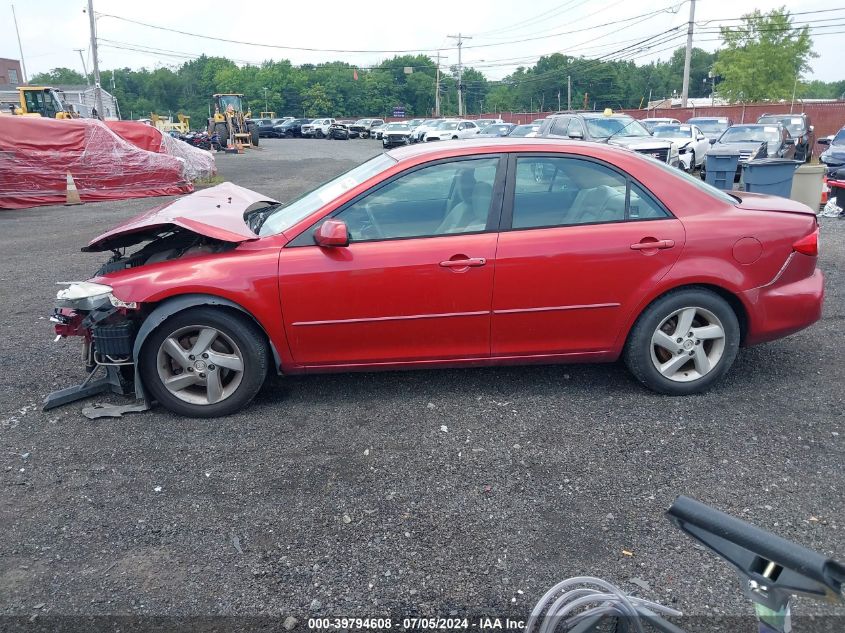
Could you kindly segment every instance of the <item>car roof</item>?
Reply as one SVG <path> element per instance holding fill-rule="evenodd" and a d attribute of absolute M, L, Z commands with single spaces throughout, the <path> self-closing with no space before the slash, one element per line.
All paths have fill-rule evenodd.
<path fill-rule="evenodd" d="M 401 147 L 387 152 L 392 157 L 400 162 L 415 159 L 429 155 L 456 156 L 489 150 L 512 151 L 535 151 L 554 150 L 563 151 L 574 148 L 578 154 L 583 154 L 585 148 L 593 148 L 602 153 L 621 153 L 627 156 L 632 154 L 632 151 L 602 143 L 595 143 L 584 141 L 573 141 L 566 139 L 511 137 L 488 137 L 480 138 L 476 136 L 471 138 L 447 144 L 437 143 L 424 143 Z"/>

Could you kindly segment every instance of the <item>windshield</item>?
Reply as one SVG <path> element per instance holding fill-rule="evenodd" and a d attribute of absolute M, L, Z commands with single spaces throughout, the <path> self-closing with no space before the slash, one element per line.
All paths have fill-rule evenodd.
<path fill-rule="evenodd" d="M 344 173 L 297 198 L 289 203 L 277 206 L 266 218 L 259 231 L 259 236 L 265 236 L 277 234 L 286 230 L 327 204 L 361 183 L 393 166 L 397 161 L 386 154 L 381 154 L 368 161 Z"/>
<path fill-rule="evenodd" d="M 594 138 L 607 138 L 613 135 L 615 137 L 637 137 L 650 136 L 650 133 L 643 127 L 641 123 L 630 117 L 602 118 L 584 117 L 590 136 Z"/>
<path fill-rule="evenodd" d="M 794 136 L 800 136 L 805 130 L 803 118 L 789 115 L 773 115 L 769 116 L 764 116 L 759 119 L 757 123 L 764 123 L 775 124 L 780 123 Z"/>
<path fill-rule="evenodd" d="M 660 138 L 686 138 L 691 137 L 692 129 L 689 125 L 658 125 L 653 130 L 653 136 Z"/>
<path fill-rule="evenodd" d="M 727 129 L 719 140 L 719 143 L 730 143 L 757 142 L 755 143 L 769 142 L 778 143 L 780 139 L 780 133 L 778 128 L 773 126 L 753 125 L 736 125 Z"/>
<path fill-rule="evenodd" d="M 386 131 L 409 131 L 410 127 L 407 123 L 391 123 L 386 126 Z"/>
<path fill-rule="evenodd" d="M 714 135 L 719 135 L 726 130 L 728 126 L 727 122 L 721 122 L 717 120 L 690 120 L 690 123 L 693 123 L 698 126 L 701 131 L 707 135 L 716 136 Z"/>
<path fill-rule="evenodd" d="M 701 180 L 700 176 L 695 176 L 686 171 L 671 166 L 661 161 L 656 161 L 652 160 L 651 163 L 657 166 L 665 172 L 674 177 L 679 178 L 694 186 L 701 191 L 727 204 L 735 205 L 739 200 L 733 196 L 717 188 L 712 186 Z"/>
<path fill-rule="evenodd" d="M 845 145 L 845 127 L 838 132 L 832 140 L 831 145 Z"/>
<path fill-rule="evenodd" d="M 360 125 L 364 126 L 369 124 L 371 121 L 371 119 L 360 119 L 354 122 L 355 125 Z"/>
<path fill-rule="evenodd" d="M 233 109 L 237 112 L 242 110 L 241 103 L 241 97 L 234 95 L 223 95 L 219 97 L 220 103 L 220 108 L 221 112 L 226 111 L 229 107 L 231 105 Z"/>
<path fill-rule="evenodd" d="M 517 126 L 510 132 L 509 136 L 518 137 L 524 137 L 533 132 L 537 132 L 540 126 L 532 124 L 525 124 Z"/>
<path fill-rule="evenodd" d="M 513 126 L 506 124 L 490 124 L 485 127 L 482 133 L 483 135 L 506 136 L 510 130 Z"/>

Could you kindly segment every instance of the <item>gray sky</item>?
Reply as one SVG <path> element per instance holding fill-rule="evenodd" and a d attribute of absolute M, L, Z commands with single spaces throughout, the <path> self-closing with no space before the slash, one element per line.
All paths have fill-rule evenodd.
<path fill-rule="evenodd" d="M 520 65 L 530 66 L 540 55 L 556 52 L 593 57 L 609 54 L 672 28 L 680 28 L 640 46 L 651 45 L 651 49 L 632 48 L 616 55 L 640 63 L 667 58 L 675 47 L 683 45 L 690 4 L 679 6 L 680 0 L 605 0 L 536 0 L 520 3 L 509 0 L 487 0 L 480 2 L 432 0 L 403 9 L 393 0 L 371 0 L 363 4 L 325 0 L 314 5 L 271 1 L 233 4 L 216 0 L 145 1 L 95 0 L 95 11 L 193 33 L 280 46 L 373 51 L 411 50 L 433 54 L 434 49 L 443 48 L 443 65 L 457 63 L 457 53 L 447 35 L 459 32 L 474 38 L 464 43 L 463 62 L 481 69 L 489 78 L 500 79 Z M 223 55 L 241 63 L 288 58 L 295 64 L 342 60 L 367 68 L 394 53 L 345 53 L 300 51 L 212 41 L 149 28 L 104 16 L 98 19 L 101 69 L 176 66 L 193 54 Z M 16 7 L 28 75 L 60 66 L 82 70 L 77 48 L 84 48 L 90 72 L 86 0 L 17 0 Z M 726 20 L 758 8 L 762 11 L 784 5 L 794 13 L 845 7 L 845 0 L 697 0 L 695 45 L 713 51 L 719 35 L 707 32 Z M 810 78 L 832 81 L 845 78 L 840 57 L 845 28 L 844 11 L 795 16 L 796 22 L 814 21 L 813 42 L 819 57 L 813 61 Z M 19 58 L 10 5 L 0 6 L 0 57 Z M 677 9 L 618 24 L 608 24 L 668 7 Z M 296 6 L 292 16 L 287 9 Z"/>

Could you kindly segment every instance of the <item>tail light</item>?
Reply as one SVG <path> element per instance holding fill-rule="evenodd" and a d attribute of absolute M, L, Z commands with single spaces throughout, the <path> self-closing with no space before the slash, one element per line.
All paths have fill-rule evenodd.
<path fill-rule="evenodd" d="M 818 226 L 813 232 L 797 241 L 793 245 L 793 251 L 809 256 L 815 257 L 818 256 L 819 250 L 818 243 L 819 231 Z"/>

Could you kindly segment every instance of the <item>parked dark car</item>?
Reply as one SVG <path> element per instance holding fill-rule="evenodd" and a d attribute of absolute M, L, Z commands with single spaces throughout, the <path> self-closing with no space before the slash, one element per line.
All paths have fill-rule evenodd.
<path fill-rule="evenodd" d="M 736 179 L 740 176 L 743 164 L 748 161 L 760 158 L 785 158 L 792 159 L 795 155 L 795 143 L 785 126 L 778 124 L 739 124 L 729 127 L 719 138 L 709 151 L 707 155 L 718 154 L 739 154 L 739 159 L 736 175 Z M 706 169 L 706 160 L 701 171 L 701 178 L 705 179 Z"/>
<path fill-rule="evenodd" d="M 686 122 L 690 125 L 694 125 L 698 127 L 710 141 L 713 145 L 723 133 L 733 124 L 732 120 L 726 117 L 693 117 Z"/>
<path fill-rule="evenodd" d="M 280 124 L 274 127 L 274 131 L 281 137 L 291 138 L 296 137 L 302 137 L 301 129 L 302 125 L 310 123 L 313 119 L 305 118 L 300 118 Z"/>
<path fill-rule="evenodd" d="M 623 147 L 651 157 L 673 166 L 679 166 L 679 152 L 677 147 L 672 141 L 654 138 L 639 121 L 628 115 L 601 112 L 589 113 L 576 113 L 560 113 L 547 117 L 540 126 L 538 137 L 566 138 L 587 141 L 602 142 Z"/>
<path fill-rule="evenodd" d="M 351 138 L 356 138 L 359 136 L 359 132 L 350 130 L 350 126 L 354 123 L 350 121 L 337 121 L 330 125 L 327 137 L 330 140 L 348 140 Z"/>
<path fill-rule="evenodd" d="M 492 137 L 504 137 L 509 135 L 516 126 L 514 124 L 506 123 L 491 123 L 481 129 L 477 136 Z"/>
<path fill-rule="evenodd" d="M 827 137 L 818 140 L 819 144 L 828 146 L 820 155 L 819 160 L 828 167 L 828 170 L 836 170 L 845 167 L 845 126 L 831 138 Z"/>
<path fill-rule="evenodd" d="M 257 127 L 259 138 L 277 136 L 274 126 L 279 124 L 282 120 L 280 119 L 272 119 L 267 118 L 263 119 L 254 119 Z"/>
<path fill-rule="evenodd" d="M 807 162 L 810 160 L 814 146 L 815 140 L 814 128 L 811 124 L 809 115 L 802 113 L 800 114 L 766 114 L 760 117 L 757 122 L 763 124 L 768 124 L 779 123 L 785 127 L 795 142 L 795 159 Z"/>

